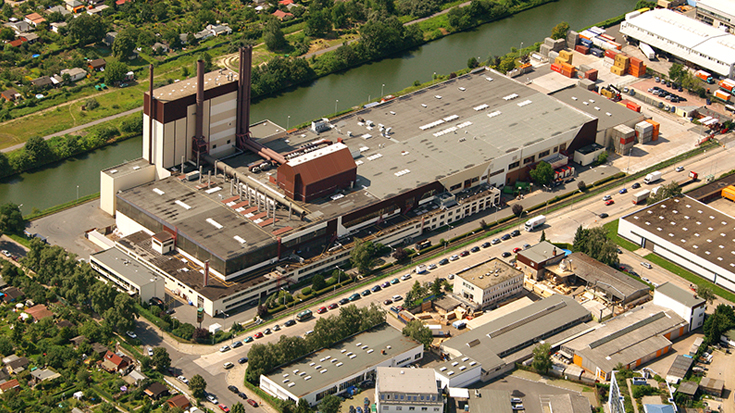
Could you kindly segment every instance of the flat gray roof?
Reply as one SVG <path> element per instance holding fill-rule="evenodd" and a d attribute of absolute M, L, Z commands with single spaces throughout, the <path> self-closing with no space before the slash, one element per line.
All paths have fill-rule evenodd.
<path fill-rule="evenodd" d="M 378 392 L 407 393 L 414 393 L 435 394 L 439 392 L 435 375 L 434 369 L 416 368 L 386 367 L 378 367 L 376 384 Z"/>
<path fill-rule="evenodd" d="M 698 296 L 693 292 L 687 291 L 669 282 L 666 282 L 656 287 L 655 294 L 660 292 L 669 297 L 684 305 L 691 308 L 704 304 L 705 300 Z"/>
<path fill-rule="evenodd" d="M 462 335 L 447 340 L 441 345 L 454 349 L 463 354 L 482 362 L 484 370 L 489 370 L 494 366 L 504 364 L 499 359 L 500 355 L 506 356 L 521 350 L 523 345 L 534 340 L 545 337 L 556 331 L 560 332 L 591 319 L 590 313 L 570 296 L 554 295 L 487 323 Z"/>
<path fill-rule="evenodd" d="M 375 366 L 398 355 L 422 345 L 406 336 L 386 323 L 369 331 L 355 335 L 331 347 L 317 351 L 289 365 L 278 368 L 266 375 L 269 379 L 283 387 L 293 394 L 300 398 L 326 386 L 337 382 L 343 378 Z M 385 355 L 381 354 L 383 350 L 387 351 Z M 289 387 L 292 382 L 296 384 Z M 284 383 L 286 379 L 290 380 Z"/>
<path fill-rule="evenodd" d="M 467 269 L 461 271 L 456 274 L 457 277 L 470 283 L 483 290 L 506 281 L 515 277 L 524 275 L 523 273 L 497 257 L 495 257 L 487 261 L 475 265 Z"/>
<path fill-rule="evenodd" d="M 197 80 L 196 71 L 194 77 L 176 82 L 158 88 L 153 91 L 155 99 L 165 102 L 196 94 Z M 204 73 L 204 91 L 229 83 L 235 83 L 238 79 L 238 73 L 228 69 L 224 68 L 210 72 Z"/>
<path fill-rule="evenodd" d="M 479 390 L 470 391 L 470 397 L 468 401 L 469 407 L 469 411 L 473 413 L 512 413 L 513 411 L 512 406 L 510 401 L 511 397 L 510 392 L 504 390 L 486 389 L 477 389 Z M 479 392 L 479 397 L 475 396 L 475 391 Z"/>
<path fill-rule="evenodd" d="M 620 218 L 658 236 L 700 258 L 716 266 L 724 268 L 731 272 L 735 270 L 735 218 L 721 212 L 688 196 L 684 195 L 680 197 L 673 197 L 649 206 Z"/>
<path fill-rule="evenodd" d="M 575 108 L 598 118 L 598 131 L 603 131 L 621 124 L 626 124 L 638 120 L 642 121 L 644 117 L 641 113 L 633 111 L 598 94 L 580 87 L 576 86 L 559 90 L 551 94 L 551 96 Z"/>
<path fill-rule="evenodd" d="M 111 248 L 100 252 L 92 254 L 91 258 L 96 260 L 120 274 L 138 286 L 143 286 L 151 283 L 151 279 L 158 276 L 157 274 L 123 252 L 117 248 Z"/>
<path fill-rule="evenodd" d="M 150 164 L 146 159 L 142 158 L 138 158 L 138 159 L 108 168 L 104 169 L 102 172 L 114 178 L 118 178 L 132 173 L 137 171 L 142 168 L 151 167 L 156 167 Z"/>
<path fill-rule="evenodd" d="M 552 244 L 546 241 L 542 241 L 525 250 L 519 251 L 518 254 L 523 256 L 527 258 L 532 262 L 539 263 L 560 255 L 564 255 L 566 253 L 560 248 L 558 248 Z"/>
<path fill-rule="evenodd" d="M 664 335 L 669 332 L 687 325 L 686 321 L 670 309 L 647 303 L 624 313 L 607 321 L 594 330 L 568 342 L 563 345 L 591 362 L 605 372 L 611 372 L 618 363 L 628 364 L 658 351 L 671 343 Z"/>
<path fill-rule="evenodd" d="M 694 361 L 693 358 L 686 355 L 677 355 L 672 365 L 668 371 L 666 376 L 672 376 L 680 378 L 683 378 L 689 370 Z"/>
<path fill-rule="evenodd" d="M 555 413 L 589 413 L 591 410 L 591 405 L 587 397 L 577 394 L 568 394 L 553 394 L 541 395 L 539 396 L 542 406 L 548 406 L 548 410 L 544 409 L 543 411 L 547 411 Z"/>
<path fill-rule="evenodd" d="M 466 370 L 471 370 L 472 368 L 479 367 L 479 362 L 468 356 L 463 356 L 463 357 L 447 360 L 433 367 L 434 371 L 446 377 L 450 377 L 448 374 L 452 372 L 459 374 L 460 372 L 464 372 Z"/>

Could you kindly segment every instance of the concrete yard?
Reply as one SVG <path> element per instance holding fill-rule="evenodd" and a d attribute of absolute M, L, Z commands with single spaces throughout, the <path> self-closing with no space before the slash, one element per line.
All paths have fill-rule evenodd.
<path fill-rule="evenodd" d="M 710 377 L 715 379 L 724 380 L 724 391 L 721 399 L 717 398 L 713 400 L 708 400 L 707 403 L 711 406 L 716 408 L 717 405 L 722 404 L 722 412 L 735 412 L 735 400 L 733 397 L 733 390 L 735 387 L 735 369 L 732 368 L 735 364 L 735 356 L 732 354 L 727 354 L 719 349 L 712 352 L 713 358 L 712 363 L 708 365 L 708 371 L 705 377 Z"/>

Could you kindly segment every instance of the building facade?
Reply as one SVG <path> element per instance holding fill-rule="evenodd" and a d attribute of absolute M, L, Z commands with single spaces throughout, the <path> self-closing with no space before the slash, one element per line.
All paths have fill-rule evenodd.
<path fill-rule="evenodd" d="M 387 413 L 438 413 L 443 411 L 444 405 L 442 392 L 435 377 L 434 369 L 414 368 L 378 367 L 375 385 L 375 399 L 378 412 Z"/>
<path fill-rule="evenodd" d="M 696 19 L 724 31 L 731 33 L 735 33 L 735 1 L 731 0 L 698 0 L 696 6 Z"/>
<path fill-rule="evenodd" d="M 476 309 L 483 309 L 493 307 L 498 303 L 522 292 L 524 274 L 498 258 L 492 259 L 461 271 L 457 273 L 454 281 L 453 294 L 470 302 Z"/>
<path fill-rule="evenodd" d="M 653 304 L 670 309 L 676 312 L 679 316 L 688 321 L 690 330 L 695 330 L 703 325 L 706 306 L 706 301 L 700 297 L 694 292 L 690 291 L 686 291 L 668 282 L 658 285 L 654 293 L 653 300 Z"/>

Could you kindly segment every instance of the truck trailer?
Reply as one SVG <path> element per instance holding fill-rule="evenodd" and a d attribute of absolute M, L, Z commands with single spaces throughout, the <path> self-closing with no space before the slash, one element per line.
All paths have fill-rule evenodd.
<path fill-rule="evenodd" d="M 546 216 L 541 215 L 528 220 L 525 224 L 525 230 L 530 232 L 544 224 L 546 220 Z"/>
<path fill-rule="evenodd" d="M 649 190 L 643 190 L 634 194 L 633 193 L 633 197 L 632 202 L 637 205 L 638 204 L 645 201 L 649 196 L 651 191 Z"/>
<path fill-rule="evenodd" d="M 649 184 L 655 183 L 656 182 L 662 178 L 662 174 L 660 171 L 658 171 L 650 173 L 644 177 L 644 183 Z"/>
<path fill-rule="evenodd" d="M 639 42 L 639 48 L 643 53 L 649 60 L 654 60 L 656 56 L 655 51 L 650 46 L 645 43 L 641 42 L 640 44 Z"/>

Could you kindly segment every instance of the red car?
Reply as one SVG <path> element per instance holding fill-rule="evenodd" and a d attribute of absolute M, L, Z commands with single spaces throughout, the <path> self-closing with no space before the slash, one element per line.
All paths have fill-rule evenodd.
<path fill-rule="evenodd" d="M 258 332 L 253 336 L 257 339 L 261 338 L 265 335 L 261 332 Z"/>
<path fill-rule="evenodd" d="M 614 204 L 614 200 L 610 199 L 606 201 L 605 200 L 605 205 L 609 205 L 607 206 Z"/>
<path fill-rule="evenodd" d="M 223 404 L 219 404 L 218 407 L 224 412 L 229 413 L 230 411 L 230 410 L 227 406 Z"/>
<path fill-rule="evenodd" d="M 250 405 L 254 407 L 258 407 L 258 403 L 254 400 L 252 399 L 248 399 L 247 401 Z"/>
<path fill-rule="evenodd" d="M 512 253 L 517 253 L 521 251 L 523 249 L 519 247 L 514 248 L 512 251 L 514 252 Z"/>
<path fill-rule="evenodd" d="M 327 308 L 323 306 L 316 310 L 317 314 L 321 314 L 326 312 L 327 310 Z"/>
<path fill-rule="evenodd" d="M 338 304 L 337 303 L 333 303 L 331 304 L 327 307 L 327 308 L 331 310 L 338 308 Z"/>
<path fill-rule="evenodd" d="M 469 251 L 465 251 L 467 250 L 464 251 L 458 255 L 460 255 L 460 257 L 464 257 L 469 255 Z"/>

